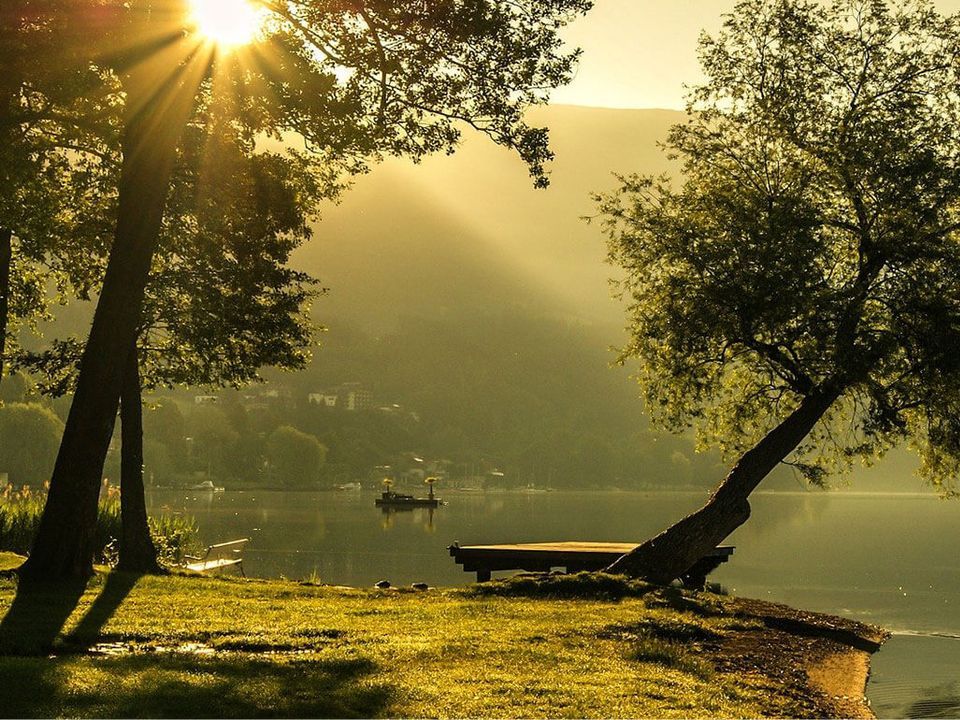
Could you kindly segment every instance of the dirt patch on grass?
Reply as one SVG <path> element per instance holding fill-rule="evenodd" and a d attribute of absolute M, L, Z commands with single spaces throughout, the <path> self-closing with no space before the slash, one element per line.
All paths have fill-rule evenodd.
<path fill-rule="evenodd" d="M 874 718 L 864 694 L 869 671 L 869 658 L 890 635 L 881 628 L 833 616 L 797 610 L 787 606 L 747 599 L 730 599 L 725 604 L 725 611 L 744 621 L 742 625 L 728 629 L 721 638 L 705 642 L 702 647 L 718 671 L 750 676 L 760 685 L 774 685 L 787 689 L 797 707 L 810 717 Z M 769 714 L 773 716 L 781 714 L 777 706 L 771 706 Z"/>

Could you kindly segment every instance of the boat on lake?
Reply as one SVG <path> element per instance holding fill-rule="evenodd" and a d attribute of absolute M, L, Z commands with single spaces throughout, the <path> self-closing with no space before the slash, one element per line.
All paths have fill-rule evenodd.
<path fill-rule="evenodd" d="M 191 490 L 200 491 L 205 491 L 217 493 L 224 492 L 224 487 L 215 486 L 213 482 L 209 480 L 207 480 L 190 487 Z"/>
<path fill-rule="evenodd" d="M 396 493 L 390 490 L 386 490 L 381 493 L 381 496 L 375 499 L 375 505 L 379 507 L 428 507 L 433 508 L 438 507 L 441 503 L 440 499 L 435 497 L 416 497 L 412 495 Z"/>
<path fill-rule="evenodd" d="M 408 494 L 397 493 L 392 490 L 392 481 L 387 478 L 383 480 L 384 489 L 379 497 L 375 499 L 375 506 L 380 507 L 408 508 L 419 507 L 435 508 L 442 504 L 441 500 L 434 495 L 433 485 L 437 478 L 429 477 L 424 481 L 429 487 L 428 497 L 418 497 Z"/>

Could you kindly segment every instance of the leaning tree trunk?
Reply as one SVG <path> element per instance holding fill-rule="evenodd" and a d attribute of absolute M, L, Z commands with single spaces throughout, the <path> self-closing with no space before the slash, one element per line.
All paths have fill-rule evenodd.
<path fill-rule="evenodd" d="M 100 481 L 115 422 L 124 372 L 136 338 L 152 257 L 156 248 L 179 139 L 191 109 L 196 87 L 206 67 L 187 78 L 184 57 L 175 58 L 163 71 L 157 67 L 163 57 L 170 63 L 169 53 L 138 69 L 138 77 L 126 78 L 128 117 L 122 141 L 123 163 L 121 171 L 117 227 L 90 335 L 83 353 L 77 385 L 51 481 L 50 490 L 32 550 L 19 572 L 25 577 L 50 580 L 91 575 Z"/>
<path fill-rule="evenodd" d="M 142 395 L 137 350 L 135 346 L 130 352 L 124 377 L 120 403 L 121 439 L 120 497 L 121 505 L 121 533 L 118 566 L 119 570 L 142 573 L 158 573 L 161 569 L 157 560 L 157 552 L 151 538 L 146 509 L 143 475 Z"/>
<path fill-rule="evenodd" d="M 12 231 L 7 228 L 0 228 L 0 381 L 2 381 L 5 364 L 6 345 L 8 321 L 10 284 L 10 274 L 12 258 Z"/>
<path fill-rule="evenodd" d="M 628 574 L 665 585 L 687 572 L 696 562 L 748 519 L 750 515 L 749 495 L 758 485 L 788 454 L 794 450 L 839 396 L 841 391 L 831 389 L 816 392 L 806 397 L 791 414 L 741 457 L 704 506 L 617 560 L 607 568 L 607 572 Z"/>

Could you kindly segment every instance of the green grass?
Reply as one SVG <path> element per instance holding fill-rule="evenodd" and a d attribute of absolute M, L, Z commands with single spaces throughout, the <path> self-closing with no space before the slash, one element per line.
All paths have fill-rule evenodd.
<path fill-rule="evenodd" d="M 85 716 L 532 717 L 632 717 L 757 716 L 770 707 L 769 687 L 761 688 L 748 678 L 714 672 L 693 641 L 721 636 L 733 620 L 693 597 L 636 584 L 615 591 L 615 579 L 582 579 L 582 584 L 601 582 L 607 593 L 599 598 L 575 591 L 576 580 L 555 584 L 520 581 L 492 590 L 377 591 L 176 575 L 138 578 L 117 573 L 97 576 L 84 588 L 17 587 L 13 578 L 0 580 L 0 714 L 8 716 Z M 788 698 L 776 705 L 789 715 Z"/>

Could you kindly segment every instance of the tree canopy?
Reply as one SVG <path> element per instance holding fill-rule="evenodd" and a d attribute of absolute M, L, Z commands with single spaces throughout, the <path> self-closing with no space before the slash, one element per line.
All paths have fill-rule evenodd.
<path fill-rule="evenodd" d="M 11 403 L 0 407 L 0 473 L 7 473 L 9 483 L 16 485 L 27 484 L 37 485 L 48 480 L 63 424 L 55 414 L 47 408 L 31 403 Z"/>
<path fill-rule="evenodd" d="M 314 436 L 300 431 L 288 425 L 283 425 L 274 430 L 267 439 L 266 450 L 272 476 L 286 487 L 312 488 L 316 485 L 320 469 L 325 461 L 327 450 Z"/>
<path fill-rule="evenodd" d="M 591 6 L 588 0 L 527 0 L 513 4 L 476 0 L 346 3 L 317 0 L 273 0 L 263 3 L 269 18 L 253 45 L 227 53 L 192 28 L 184 0 L 136 0 L 120 5 L 93 0 L 42 0 L 35 4 L 20 2 L 4 18 L 3 35 L 46 30 L 79 53 L 75 65 L 102 69 L 103 77 L 123 89 L 124 121 L 116 229 L 91 331 L 82 356 L 76 390 L 33 553 L 20 571 L 26 576 L 57 577 L 89 573 L 97 491 L 128 359 L 135 346 L 150 269 L 159 239 L 177 148 L 196 107 L 209 100 L 255 135 L 304 141 L 316 162 L 335 176 L 359 172 L 384 153 L 419 159 L 427 153 L 455 148 L 462 124 L 471 126 L 523 157 L 538 186 L 546 183 L 544 164 L 550 157 L 544 129 L 529 128 L 522 119 L 526 106 L 545 101 L 549 90 L 569 80 L 578 52 L 565 52 L 557 31 Z M 0 89 L 0 112 L 15 108 L 23 87 L 23 78 L 13 75 L 8 89 Z M 5 112 L 0 126 L 10 123 Z"/>
<path fill-rule="evenodd" d="M 946 492 L 955 491 L 960 457 L 960 225 L 960 19 L 938 15 L 929 1 L 835 0 L 826 4 L 793 0 L 743 0 L 726 19 L 721 34 L 701 41 L 700 56 L 708 80 L 691 91 L 688 122 L 672 129 L 666 148 L 682 161 L 683 181 L 635 176 L 622 178 L 621 189 L 600 199 L 612 262 L 626 270 L 620 287 L 629 304 L 629 341 L 621 350 L 621 360 L 639 360 L 638 378 L 650 409 L 672 429 L 697 425 L 703 440 L 737 454 L 751 447 L 807 399 L 819 394 L 837 398 L 800 449 L 795 465 L 812 481 L 824 481 L 832 461 L 869 460 L 906 441 L 923 456 L 922 474 Z"/>

